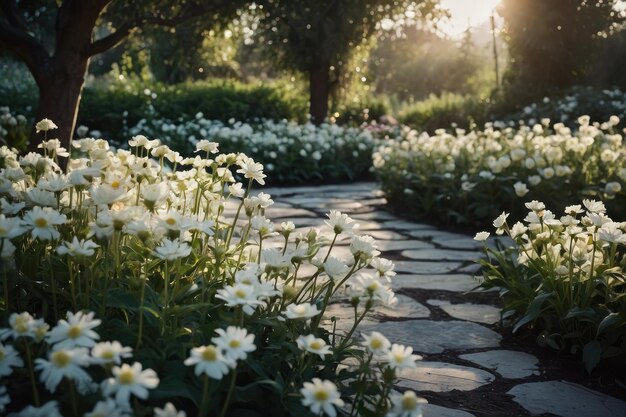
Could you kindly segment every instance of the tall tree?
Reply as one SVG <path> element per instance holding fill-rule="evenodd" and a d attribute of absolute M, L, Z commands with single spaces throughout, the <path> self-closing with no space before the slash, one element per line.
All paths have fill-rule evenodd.
<path fill-rule="evenodd" d="M 333 78 L 338 80 L 337 72 L 342 70 L 348 63 L 352 51 L 359 47 L 363 47 L 372 36 L 379 32 L 380 27 L 379 23 L 384 19 L 394 19 L 401 17 L 410 5 L 415 5 L 420 14 L 426 14 L 438 2 L 434 0 L 318 0 L 313 2 L 309 0 L 259 0 L 258 5 L 260 20 L 257 40 L 267 46 L 266 51 L 284 68 L 303 72 L 309 76 L 310 112 L 314 123 L 320 124 L 326 118 L 328 111 L 328 102 Z"/>
<path fill-rule="evenodd" d="M 544 94 L 549 88 L 564 88 L 583 81 L 593 62 L 595 53 L 607 34 L 611 32 L 622 19 L 616 7 L 621 0 L 503 0 L 498 10 L 505 20 L 505 38 L 508 44 L 511 64 L 505 78 L 505 83 L 511 94 Z"/>
<path fill-rule="evenodd" d="M 152 1 L 92 0 L 0 0 L 0 50 L 8 51 L 24 62 L 32 74 L 39 88 L 37 119 L 46 118 L 52 119 L 60 128 L 55 133 L 68 149 L 76 121 L 82 88 L 91 57 L 108 50 L 121 42 L 130 35 L 146 25 L 174 26 L 202 16 L 233 13 L 244 1 L 222 0 L 158 0 Z M 40 138 L 33 132 L 29 146 L 31 150 L 35 150 Z"/>

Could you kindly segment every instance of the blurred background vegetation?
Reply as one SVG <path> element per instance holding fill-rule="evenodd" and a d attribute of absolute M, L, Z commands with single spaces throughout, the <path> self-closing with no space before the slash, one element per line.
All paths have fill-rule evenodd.
<path fill-rule="evenodd" d="M 452 14 L 446 8 L 451 0 L 413 2 L 352 0 L 348 2 L 324 1 L 313 6 L 307 1 L 268 0 L 254 3 L 243 2 L 223 16 L 192 20 L 176 26 L 147 26 L 133 32 L 123 44 L 91 58 L 76 127 L 82 125 L 116 140 L 126 128 L 145 118 L 192 118 L 200 112 L 206 119 L 252 121 L 263 118 L 307 121 L 313 67 L 323 60 L 329 99 L 326 114 L 332 122 L 358 124 L 380 119 L 397 120 L 419 129 L 430 130 L 454 126 L 465 127 L 490 121 L 532 118 L 538 108 L 546 114 L 563 115 L 562 109 L 551 106 L 574 96 L 571 112 L 592 113 L 597 117 L 609 117 L 612 105 L 596 98 L 610 90 L 626 89 L 626 33 L 623 22 L 625 1 L 551 0 L 504 0 L 493 3 L 494 27 L 488 17 L 452 34 L 446 27 Z M 26 66 L 7 52 L 0 52 L 0 105 L 34 119 L 39 91 Z M 43 34 L 53 23 L 43 8 L 35 21 Z M 116 21 L 113 6 L 106 16 L 106 24 Z M 297 15 L 299 26 L 283 24 Z M 322 15 L 320 10 L 327 6 L 338 10 Z M 356 20 L 368 25 L 349 25 L 340 22 Z M 8 17 L 0 13 L 0 22 Z M 496 79 L 496 61 L 500 70 Z M 624 101 L 623 94 L 614 99 Z"/>

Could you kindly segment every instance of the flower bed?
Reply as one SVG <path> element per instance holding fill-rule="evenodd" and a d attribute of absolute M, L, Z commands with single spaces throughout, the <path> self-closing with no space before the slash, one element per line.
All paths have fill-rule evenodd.
<path fill-rule="evenodd" d="M 541 345 L 581 354 L 586 367 L 589 372 L 604 358 L 626 355 L 626 260 L 626 222 L 615 222 L 608 217 L 603 203 L 595 200 L 583 200 L 583 204 L 568 206 L 560 217 L 545 208 L 543 203 L 535 201 L 525 204 L 530 211 L 524 221 L 509 225 L 507 213 L 502 213 L 493 223 L 497 234 L 507 234 L 516 242 L 515 247 L 508 249 L 485 249 L 488 259 L 481 261 L 484 273 L 484 288 L 499 288 L 505 304 L 502 315 L 513 320 L 514 331 L 526 326 L 538 334 L 538 341 Z M 480 232 L 475 239 L 484 241 L 490 233 Z"/>
<path fill-rule="evenodd" d="M 373 156 L 375 170 L 390 204 L 406 216 L 447 225 L 461 225 L 474 229 L 485 225 L 500 212 L 506 210 L 516 220 L 522 218 L 521 203 L 534 199 L 542 200 L 550 209 L 574 203 L 584 196 L 604 200 L 610 214 L 623 213 L 626 195 L 622 185 L 626 180 L 626 150 L 617 129 L 619 119 L 615 117 L 603 124 L 589 124 L 589 117 L 579 118 L 580 128 L 574 132 L 560 123 L 550 128 L 548 119 L 537 125 L 498 129 L 489 123 L 484 130 L 469 131 L 459 130 L 452 134 L 440 129 L 432 136 L 407 129 L 399 130 L 398 139 L 387 142 Z"/>
<path fill-rule="evenodd" d="M 184 154 L 191 154 L 199 140 L 206 138 L 219 143 L 223 152 L 243 152 L 264 164 L 266 171 L 271 174 L 271 182 L 276 183 L 336 182 L 369 178 L 370 174 L 372 152 L 378 142 L 367 130 L 330 124 L 323 124 L 318 127 L 310 123 L 300 124 L 285 121 L 261 120 L 257 123 L 247 123 L 231 121 L 226 124 L 218 121 L 204 119 L 200 112 L 195 119 L 186 121 L 173 121 L 157 119 L 140 121 L 137 125 L 128 130 L 130 135 L 142 134 L 152 137 L 158 137 L 165 143 Z"/>
<path fill-rule="evenodd" d="M 410 391 L 401 396 L 390 396 L 391 385 L 400 369 L 416 367 L 412 348 L 392 343 L 376 331 L 357 340 L 354 332 L 361 319 L 377 305 L 392 305 L 396 300 L 385 279 L 393 274 L 393 264 L 380 258 L 373 238 L 356 234 L 355 222 L 344 214 L 331 210 L 325 231 L 298 232 L 290 221 L 275 226 L 263 213 L 273 202 L 269 194 L 252 192 L 252 184 L 266 181 L 262 165 L 241 153 L 219 154 L 216 142 L 198 141 L 198 157 L 184 159 L 158 141 L 138 136 L 129 142 L 133 150 L 111 150 L 105 140 L 83 139 L 72 143 L 81 157 L 69 161 L 67 175 L 56 164 L 68 152 L 54 139 L 41 143 L 46 156 L 31 153 L 21 157 L 6 147 L 0 148 L 0 247 L 3 279 L 0 342 L 0 412 L 27 415 L 185 416 L 266 415 L 270 403 L 273 415 L 336 415 L 338 407 L 353 415 L 401 415 L 418 410 L 421 400 Z M 337 297 L 349 299 L 355 315 L 349 326 L 339 326 L 324 312 Z M 338 245 L 349 245 L 353 259 L 337 259 L 333 249 Z M 56 126 L 49 121 L 41 121 L 36 128 L 46 132 Z"/>

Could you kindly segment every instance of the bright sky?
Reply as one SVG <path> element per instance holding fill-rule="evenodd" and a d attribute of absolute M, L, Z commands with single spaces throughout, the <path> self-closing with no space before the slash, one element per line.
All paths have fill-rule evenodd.
<path fill-rule="evenodd" d="M 451 18 L 448 20 L 439 24 L 439 28 L 446 34 L 454 38 L 458 38 L 467 28 L 476 26 L 488 20 L 493 10 L 500 2 L 500 0 L 441 0 L 441 6 L 450 10 Z"/>

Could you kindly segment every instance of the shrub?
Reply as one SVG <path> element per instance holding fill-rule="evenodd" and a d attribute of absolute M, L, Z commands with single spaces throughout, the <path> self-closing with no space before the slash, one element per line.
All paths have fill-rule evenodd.
<path fill-rule="evenodd" d="M 447 225 L 460 225 L 473 229 L 485 225 L 501 211 L 506 210 L 516 220 L 524 216 L 519 208 L 524 200 L 542 199 L 550 209 L 578 201 L 582 197 L 600 198 L 606 203 L 610 214 L 622 213 L 626 198 L 622 184 L 626 181 L 626 150 L 616 129 L 620 119 L 614 117 L 607 123 L 589 125 L 589 117 L 580 117 L 580 129 L 574 132 L 560 123 L 550 129 L 546 120 L 541 124 L 499 129 L 488 123 L 484 130 L 467 131 L 458 129 L 452 134 L 440 129 L 432 136 L 405 128 L 396 130 L 398 139 L 390 140 L 373 155 L 376 174 L 391 205 L 411 217 Z"/>
<path fill-rule="evenodd" d="M 274 203 L 268 194 L 252 192 L 252 183 L 264 184 L 263 166 L 243 154 L 219 154 L 216 142 L 200 141 L 196 158 L 183 159 L 158 141 L 137 136 L 129 143 L 134 149 L 112 151 L 105 140 L 85 139 L 73 142 L 81 157 L 69 161 L 67 175 L 55 163 L 68 152 L 54 139 L 42 143 L 46 156 L 31 153 L 21 157 L 5 147 L 1 147 L 0 196 L 0 254 L 3 289 L 0 337 L 1 366 L 0 412 L 51 415 L 82 415 L 93 410 L 106 415 L 122 415 L 122 407 L 138 416 L 152 415 L 163 403 L 171 416 L 180 408 L 190 415 L 240 415 L 244 414 L 309 416 L 336 413 L 335 408 L 345 405 L 359 415 L 384 415 L 392 406 L 397 413 L 419 406 L 413 393 L 390 399 L 391 385 L 400 369 L 416 366 L 412 349 L 390 344 L 384 336 L 373 332 L 360 344 L 353 336 L 358 323 L 377 305 L 392 305 L 396 298 L 384 281 L 393 271 L 393 264 L 379 258 L 373 238 L 355 234 L 355 223 L 345 214 L 331 210 L 325 231 L 298 232 L 290 221 L 277 226 L 264 216 L 265 209 Z M 348 295 L 354 314 L 353 319 L 339 323 L 325 315 L 329 302 Z M 352 259 L 344 260 L 332 256 L 336 245 L 349 243 Z M 47 132 L 54 125 L 42 122 L 38 127 Z"/>
<path fill-rule="evenodd" d="M 255 123 L 236 122 L 232 120 L 228 123 L 205 119 L 202 113 L 198 113 L 194 119 L 180 119 L 176 122 L 160 119 L 142 119 L 139 123 L 128 130 L 129 136 L 143 134 L 148 136 L 161 138 L 168 145 L 186 155 L 192 154 L 198 141 L 207 138 L 220 144 L 220 148 L 225 152 L 243 152 L 264 164 L 267 171 L 271 173 L 271 183 L 287 184 L 310 182 L 324 182 L 329 183 L 370 178 L 371 154 L 377 142 L 368 130 L 331 124 L 314 125 L 310 123 L 300 124 L 284 121 L 262 120 Z"/>
<path fill-rule="evenodd" d="M 497 234 L 507 233 L 515 242 L 515 246 L 509 250 L 484 248 L 489 259 L 481 261 L 484 268 L 484 288 L 500 288 L 504 303 L 503 316 L 513 319 L 514 331 L 526 326 L 538 334 L 538 341 L 541 345 L 581 354 L 586 367 L 589 372 L 604 358 L 626 354 L 626 284 L 625 265 L 626 223 L 613 222 L 606 214 L 606 209 L 600 201 L 583 200 L 583 205 L 568 206 L 560 218 L 536 200 L 525 204 L 530 211 L 522 223 L 518 222 L 510 226 L 505 212 L 494 221 Z"/>
<path fill-rule="evenodd" d="M 27 141 L 30 127 L 25 116 L 11 112 L 11 110 L 7 107 L 0 107 L 0 144 L 17 148 L 24 148 Z"/>

